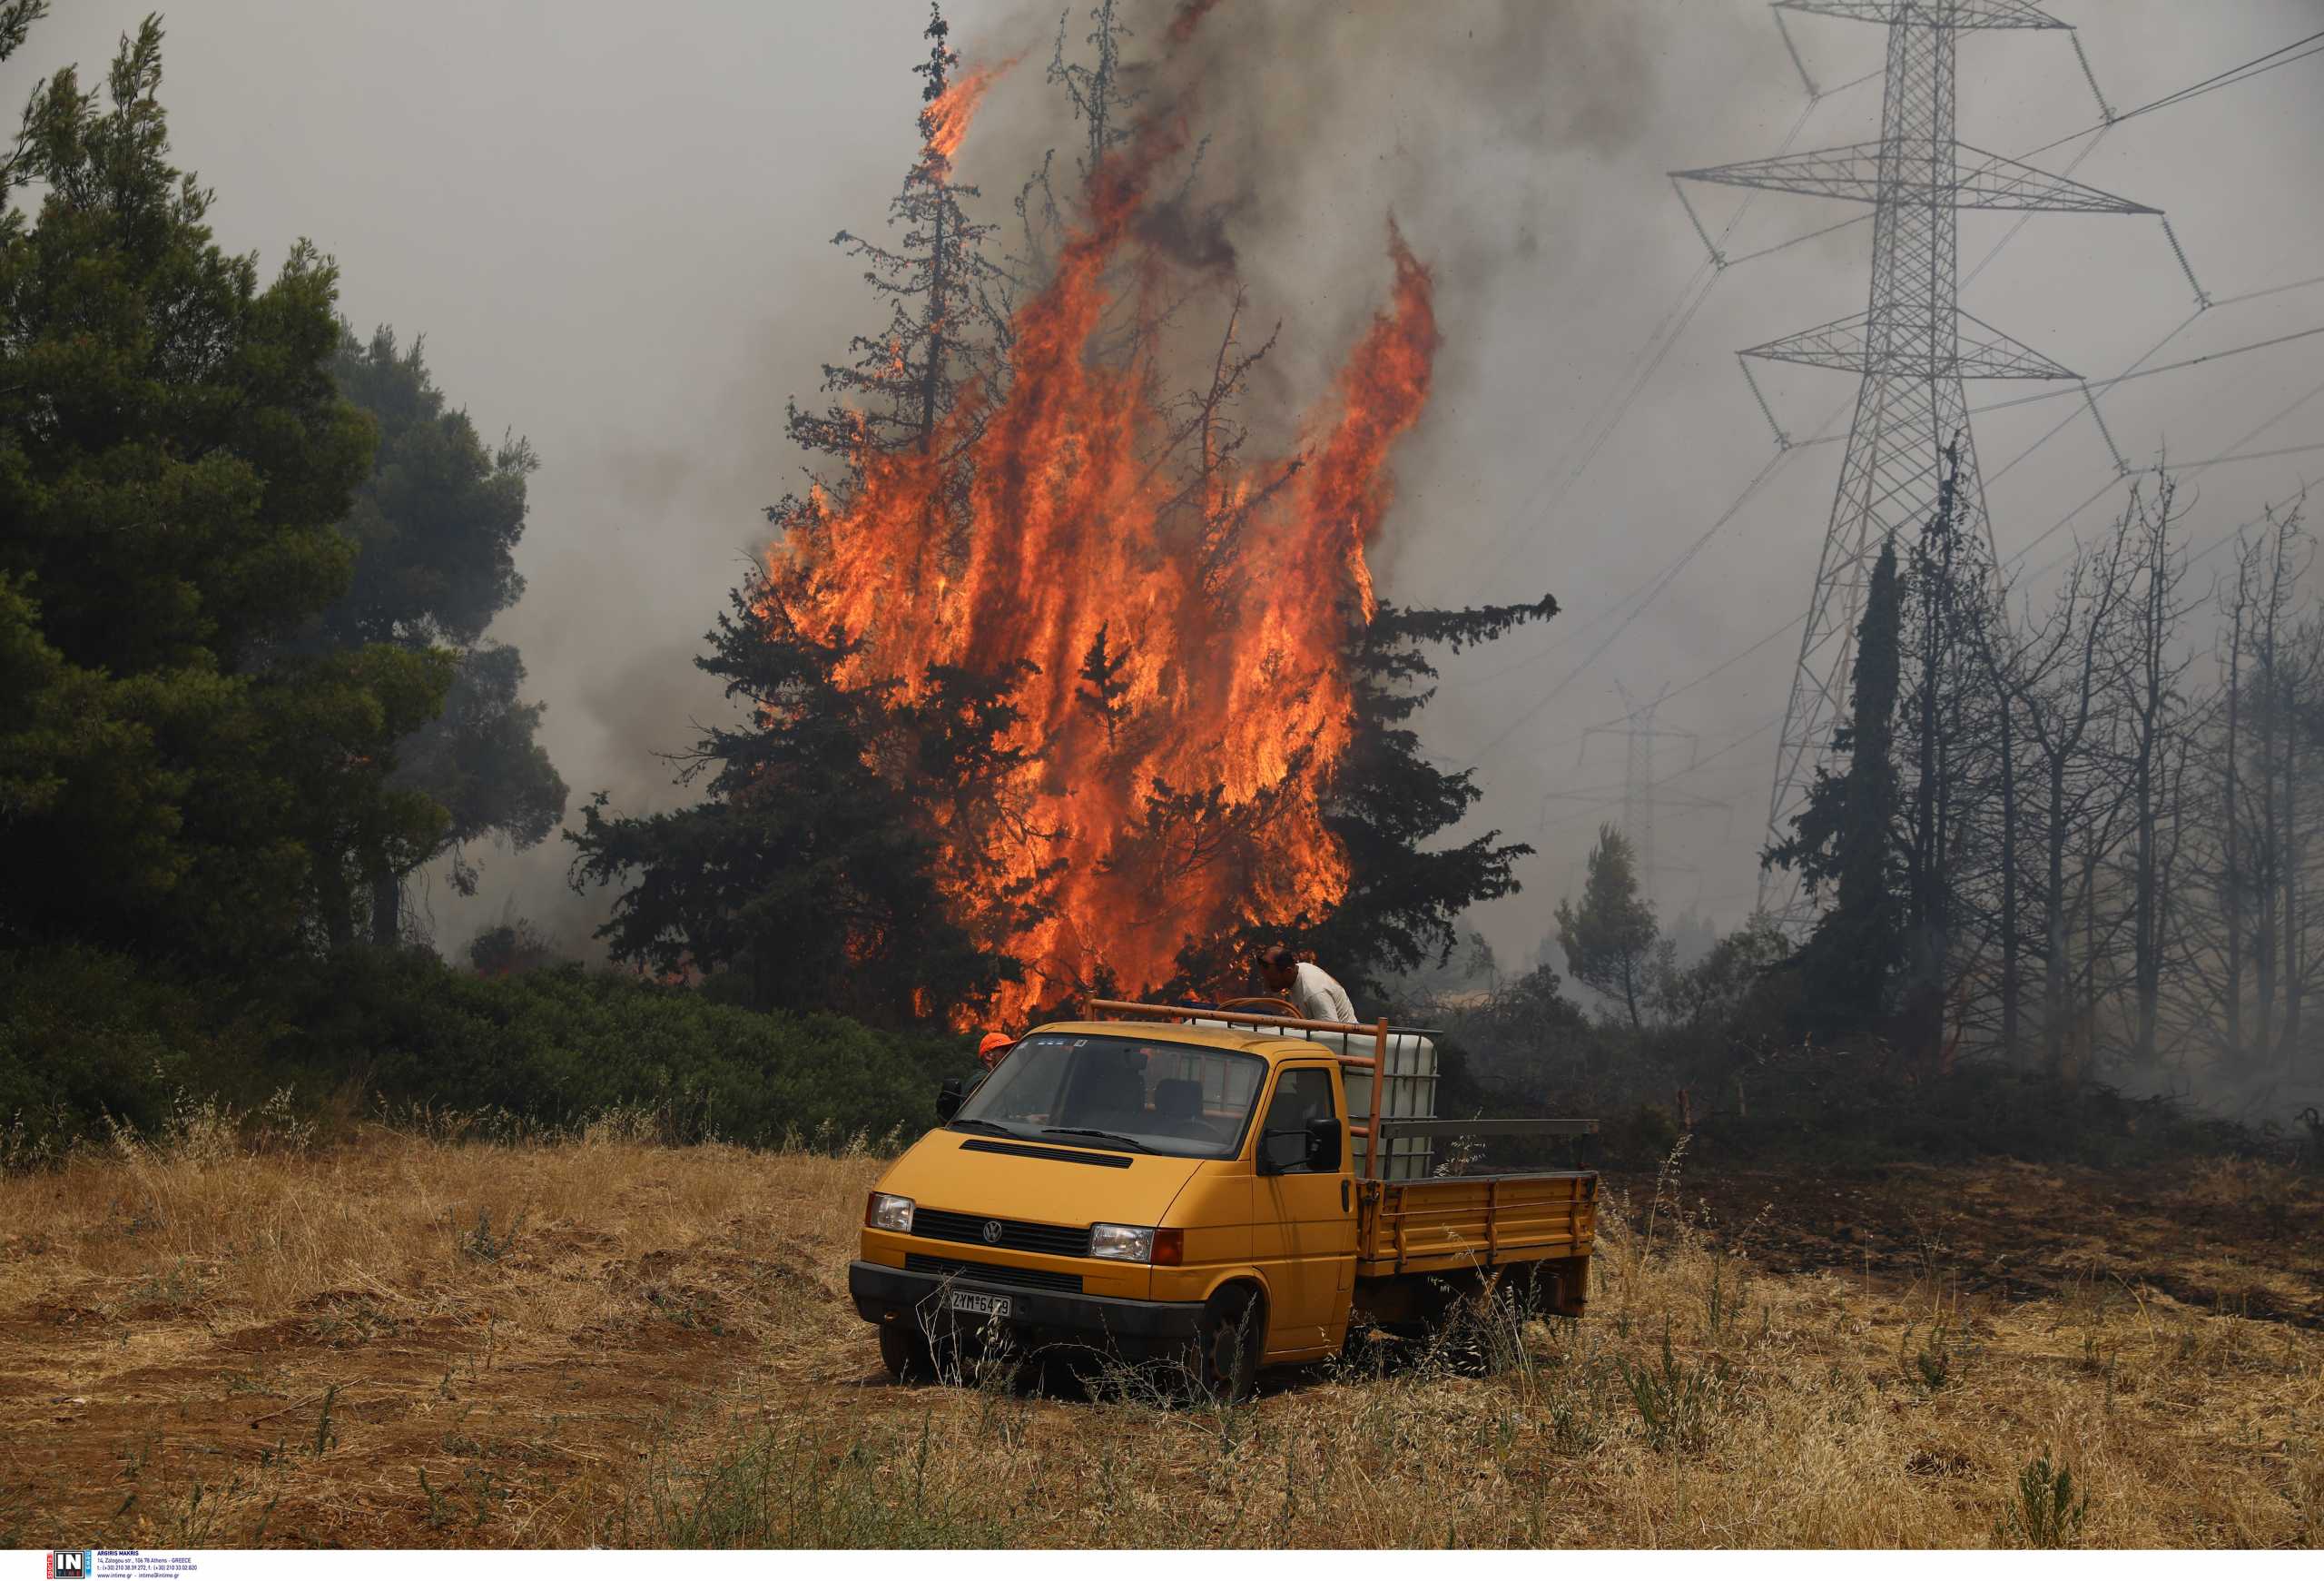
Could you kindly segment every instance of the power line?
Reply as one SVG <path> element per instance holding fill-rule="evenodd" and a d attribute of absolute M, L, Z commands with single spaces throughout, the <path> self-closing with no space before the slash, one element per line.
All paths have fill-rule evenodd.
<path fill-rule="evenodd" d="M 2276 57 L 2324 39 L 2324 33 L 2318 33 L 2250 61 L 2129 111 L 2117 114 L 2112 122 L 2101 121 L 2014 156 L 2017 162 L 2028 160 L 2078 138 L 2103 133 L 2131 118 L 2153 112 L 2224 87 L 2232 86 L 2270 71 L 2324 52 L 2324 49 L 2311 49 L 2282 60 Z M 1728 267 L 1766 257 L 1841 230 L 1869 223 L 1872 216 L 1865 212 L 1727 260 Z M 1974 280 L 2026 222 L 2022 218 L 1996 248 L 1972 271 L 1969 280 Z M 2096 139 L 2066 168 L 2069 173 L 2099 144 Z M 2212 306 L 2224 306 L 2230 301 L 2251 300 L 2247 296 L 2213 301 Z"/>
<path fill-rule="evenodd" d="M 1526 725 L 1531 722 L 1632 624 L 1659 594 L 1738 511 L 1795 450 L 1776 450 L 1717 519 L 1650 583 L 1646 595 L 1577 665 L 1543 694 L 1534 704 L 1472 755 L 1479 760 L 1492 753 Z"/>
<path fill-rule="evenodd" d="M 2125 372 L 2102 380 L 2089 382 L 2087 389 L 2102 394 L 2122 383 L 2178 371 L 2324 334 L 2324 324 L 2140 371 Z M 2084 386 L 2079 382 L 2072 388 L 2041 392 L 1984 403 L 1967 410 L 1971 416 L 2082 395 Z M 1831 442 L 1842 436 L 1824 435 L 1794 442 L 1801 449 Z"/>
<path fill-rule="evenodd" d="M 2323 382 L 2294 399 L 2231 443 L 2223 453 L 2200 461 L 2163 464 L 2165 470 L 2191 472 L 2238 461 L 2266 459 L 2324 450 L 2324 443 L 2295 446 L 2262 452 L 2243 452 L 2241 448 L 2324 392 Z M 2109 479 L 2060 520 L 2043 531 L 2013 555 L 2004 567 L 2022 560 L 2037 547 L 2070 523 L 2123 479 L 2119 477 Z M 2029 579 L 2038 579 L 2065 558 L 2063 553 L 2029 574 Z"/>
<path fill-rule="evenodd" d="M 1649 791 L 1700 772 L 1720 758 L 1765 736 L 1781 724 L 1781 715 L 1770 717 L 1762 725 L 1689 766 L 1656 777 L 1644 787 Z M 1537 825 L 1537 832 L 1561 826 L 1589 815 L 1599 809 L 1591 808 Z"/>
<path fill-rule="evenodd" d="M 1571 442 L 1527 492 L 1523 502 L 1494 538 L 1510 540 L 1487 569 L 1488 578 L 1498 576 L 1524 539 L 1510 537 L 1519 527 L 1552 510 L 1591 463 L 1698 313 L 1719 274 L 1729 265 L 1720 250 L 1750 210 L 1755 194 L 1748 194 L 1714 239 L 1703 234 L 1709 256 L 1689 278 L 1669 310 L 1632 355 L 1615 388 L 1621 392 L 1610 412 L 1594 431 L 1580 459 L 1539 512 L 1535 504 L 1572 450 Z M 1812 91 L 1780 146 L 1788 151 L 1818 105 L 1826 99 L 1881 74 L 1875 71 L 1822 94 Z M 1699 235 L 1704 232 L 1701 222 L 1681 192 L 1680 200 Z"/>
<path fill-rule="evenodd" d="M 1741 650 L 1668 693 L 1668 697 L 1676 697 L 1713 678 L 1728 670 L 1802 624 L 1806 618 L 1805 612 L 1793 618 Z"/>
<path fill-rule="evenodd" d="M 2324 283 L 2324 275 L 2319 275 L 2279 286 L 2241 293 L 2236 296 L 2215 300 L 2211 305 L 2215 308 L 2221 308 Z"/>
<path fill-rule="evenodd" d="M 2193 367 L 2201 364 L 2296 341 L 2324 333 L 2324 325 L 2320 325 L 2137 371 L 2127 372 L 2091 385 L 2092 390 L 2102 392 L 2119 384 Z M 1974 415 L 2080 394 L 2080 387 L 2071 390 L 2041 392 L 1987 403 L 1970 409 Z"/>
<path fill-rule="evenodd" d="M 2266 459 L 2324 450 L 2324 440 L 2311 443 L 2263 451 L 2225 454 L 2197 462 L 2185 463 L 2182 468 L 2172 469 L 2192 471 L 2235 462 Z"/>
<path fill-rule="evenodd" d="M 1601 425 L 1580 460 L 1551 500 L 1552 507 L 1574 479 L 1590 465 L 1600 447 L 1654 375 L 1678 339 L 1688 327 L 1718 273 L 1732 264 L 1768 254 L 1830 233 L 1869 216 L 1858 216 L 1834 225 L 1827 226 L 1791 240 L 1735 258 L 1725 258 L 1717 243 L 1710 248 L 1711 259 L 1683 288 L 1680 298 L 1632 359 L 1623 381 L 1624 392 L 1608 421 Z M 1499 747 L 1539 714 L 1610 647 L 1678 576 L 1707 543 L 1767 481 L 1788 450 L 1779 450 L 1776 457 L 1752 479 L 1735 500 L 1700 538 L 1686 548 L 1670 565 L 1578 628 L 1570 628 L 1565 639 L 1573 640 L 1620 615 L 1616 624 L 1568 674 L 1561 678 L 1530 709 L 1476 751 L 1472 757 L 1480 760 Z M 2289 64 L 2318 51 L 2310 50 L 2299 54 L 2302 46 L 2324 39 L 2322 32 L 2225 71 L 2089 127 L 2056 140 L 2020 157 L 2029 157 L 2095 131 L 2102 134 L 2113 124 L 2157 110 L 2250 78 L 2282 64 Z M 2112 385 L 2134 378 L 2195 366 L 2203 361 L 2213 361 L 2303 338 L 2308 334 L 2324 332 L 2324 329 L 2299 332 L 2221 351 L 2154 369 L 2142 370 L 2141 365 L 2191 322 L 2197 312 L 2168 333 L 2122 374 L 2090 389 L 2093 391 L 2112 389 Z M 1792 619 L 1668 694 L 1674 697 L 1702 684 L 1748 657 L 1802 623 L 1806 616 Z M 2324 282 L 2324 275 L 2309 280 L 2205 302 L 2204 306 L 2225 305 L 2255 300 Z M 1502 667 L 1466 685 L 1479 685 L 1537 662 L 1565 645 L 1561 640 L 1536 654 Z M 2261 459 L 2273 455 L 2303 453 L 2313 447 L 2303 446 L 2270 452 L 2220 456 L 2201 463 L 2189 463 L 2189 467 L 2222 464 L 2234 459 Z M 2023 220 L 1991 250 L 1968 277 L 1973 280 L 2013 241 L 2023 225 Z M 2063 421 L 2003 469 L 2004 472 L 2027 458 L 2068 424 Z M 1748 210 L 1748 198 L 1721 230 L 1717 242 L 1722 244 Z M 1818 100 L 1814 97 L 1785 141 L 1787 150 Z M 2069 173 L 2082 163 L 2099 144 L 2094 139 L 2067 168 Z M 1637 371 L 1640 358 L 1647 355 L 1647 348 L 1659 340 L 1662 342 L 1646 363 L 1642 371 Z M 2116 479 L 2112 479 L 2072 515 L 2076 515 L 2112 486 Z M 1802 444 L 1821 444 L 1836 437 L 1821 432 Z M 1973 410 L 1986 410 L 2024 402 L 2007 401 Z M 1875 71 L 1843 85 L 1850 86 L 1881 74 Z M 1764 734 L 1772 725 L 1752 734 L 1747 740 Z M 1537 496 L 1541 486 L 1538 482 L 1531 493 Z M 2074 390 L 2058 393 L 2083 393 L 2081 387 Z M 1529 496 L 1526 510 L 1530 511 L 1532 498 Z M 1713 756 L 1723 756 L 1732 746 Z M 2014 558 L 2022 558 L 2025 551 L 2022 549 Z M 1503 561 L 1495 561 L 1496 571 Z M 2046 395 L 2032 399 L 2053 399 Z M 2094 398 L 2090 402 L 2094 412 Z M 1518 524 L 1512 518 L 1512 528 Z"/>
<path fill-rule="evenodd" d="M 1622 598 L 1601 609 L 1599 615 L 1581 629 L 1586 631 L 1621 612 L 1624 627 L 1635 618 L 1702 545 L 1710 535 L 1707 534 L 1681 554 L 1678 560 L 1658 571 Z M 1787 621 L 1751 644 L 1746 648 L 1671 689 L 1666 696 L 1675 697 L 1695 688 L 1758 651 L 1786 633 L 1797 628 L 1806 618 L 1804 614 Z M 2035 548 L 2066 526 L 2121 480 L 2120 474 L 2108 479 L 2090 496 L 2062 519 L 2004 560 L 2004 567 L 2021 560 Z M 2130 364 L 2123 373 L 2093 386 L 2093 390 L 2107 390 L 2136 374 L 2144 363 L 2203 314 L 2199 309 L 2169 331 Z M 2224 307 L 2324 283 L 2324 276 L 2317 276 L 2272 287 L 2260 289 L 2214 301 L 2213 307 Z M 1461 683 L 1463 687 L 1476 687 L 1541 661 L 1557 649 L 1551 648 L 1520 659 L 1472 680 Z M 2284 454 L 2303 453 L 2311 447 L 2292 447 L 2289 450 L 2215 457 L 2204 462 L 2185 464 L 2189 470 L 2198 467 L 2224 464 L 2230 459 L 2263 459 Z M 1997 479 L 2016 466 L 2080 415 L 2077 410 L 1993 476 Z M 1762 482 L 1768 469 L 1762 468 L 1762 474 L 1746 485 L 1744 492 L 1728 509 L 1711 529 L 1713 533 L 1735 514 L 1742 503 Z M 2278 421 L 2324 389 L 2319 390 L 2300 398 L 2230 449 L 2231 453 L 2250 438 Z M 1815 437 L 1794 443 L 1796 449 L 1829 442 L 1830 439 L 1827 432 L 1840 412 L 1836 411 L 1832 420 L 1827 420 Z M 1472 757 L 1480 760 L 1514 731 L 1512 727 L 1478 749 Z M 1577 677 L 1590 660 L 1585 659 L 1583 665 L 1560 681 L 1551 693 L 1551 697 Z M 2153 372 L 2165 371 L 2176 367 L 2190 366 L 2203 358 L 2148 371 Z M 1610 637 L 1594 651 L 1591 657 L 1603 651 L 1610 641 Z M 2208 355 L 2214 357 L 2233 354 L 2231 351 Z M 1635 608 L 1627 608 L 1634 600 L 1640 600 Z M 2277 342 L 2254 342 L 2255 347 Z M 1572 738 L 1561 736 L 1561 741 Z M 1550 699 L 1544 697 L 1542 707 Z M 1620 636 L 1619 628 L 1613 635 Z"/>
<path fill-rule="evenodd" d="M 2324 29 L 2243 64 L 2073 133 L 2017 156 L 2021 160 L 2029 159 L 2094 131 L 2102 131 L 2132 118 L 2246 81 L 2320 52 L 2312 48 L 2289 59 L 2277 59 L 2306 45 L 2324 44 Z"/>
<path fill-rule="evenodd" d="M 1711 283 L 1729 266 L 1768 255 L 1869 220 L 1870 214 L 1860 214 L 1755 252 L 1732 258 L 1721 258 L 1718 246 L 1712 247 L 1712 257 L 1699 268 L 1659 324 L 1632 356 L 1619 386 L 1625 390 L 1610 420 L 1602 426 L 1586 455 L 1551 502 L 1554 505 L 1595 457 L 1598 450 L 1653 376 L 1707 296 Z M 2224 86 L 2230 86 L 2315 53 L 2291 54 L 2305 45 L 2324 41 L 2324 31 L 2314 34 L 2114 116 L 2112 122 L 2102 121 L 2018 156 L 2024 160 L 2093 132 L 2103 133 L 2109 126 Z M 1581 624 L 1556 634 L 1545 647 L 1463 685 L 1473 687 L 1541 661 L 1612 618 L 1628 601 L 1627 598 L 1605 608 Z M 1782 144 L 1787 151 L 1817 105 L 1826 99 L 1882 74 L 1880 69 L 1864 74 L 1836 88 L 1818 94 L 1811 89 L 1811 97 Z M 1525 501 L 1494 538 L 1504 540 L 1522 522 L 1532 518 L 1534 501 L 1557 470 L 1559 463 L 1554 463 L 1528 491 Z M 2324 282 L 2324 274 L 2309 280 L 2212 301 L 2210 306 L 2225 306 Z M 2023 218 L 1972 271 L 1972 281 L 2014 240 L 2024 222 Z M 1719 232 L 1717 240 L 1721 247 L 1749 210 L 1752 196 L 1748 195 Z M 1649 601 L 1665 579 L 1659 574 L 1629 595 L 1632 598 L 1644 594 Z M 1487 574 L 1495 577 L 1505 566 L 1513 543 L 1502 550 Z M 1633 371 L 1659 339 L 1662 347 L 1653 354 L 1642 376 L 1634 376 Z M 2095 140 L 2067 168 L 2070 173 L 2098 144 Z M 1838 436 L 1821 436 L 1799 443 L 1811 444 L 1828 442 Z M 1998 403 L 1994 406 L 1973 409 L 1977 411 L 1991 410 L 2010 403 Z M 1636 610 L 1621 619 L 1625 627 L 1636 615 Z M 2029 399 L 2052 399 L 2054 395 L 2044 395 Z M 2119 380 L 2095 388 L 2107 389 Z M 1604 644 L 1592 653 L 1603 651 Z M 1671 329 L 1674 317 L 1679 321 Z M 2045 443 L 2050 435 L 2036 444 Z"/>
<path fill-rule="evenodd" d="M 2034 443 L 1996 471 L 1987 479 L 1988 483 L 1995 482 L 2041 449 L 2081 415 L 2080 410 L 2070 410 L 2068 414 Z M 2204 310 L 2200 308 L 2166 333 L 2129 366 L 2125 372 L 2135 371 L 2201 317 Z M 2096 416 L 2095 399 L 2092 394 L 2089 404 L 2093 416 Z M 2087 393 L 2090 388 L 2085 384 L 2083 388 Z"/>

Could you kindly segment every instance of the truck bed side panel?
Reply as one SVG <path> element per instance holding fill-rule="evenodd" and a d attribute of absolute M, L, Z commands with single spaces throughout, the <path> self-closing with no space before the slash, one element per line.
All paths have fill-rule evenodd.
<path fill-rule="evenodd" d="M 1356 1275 L 1361 1278 L 1473 1270 L 1589 1255 L 1593 1248 L 1597 1176 L 1593 1171 L 1389 1181 L 1367 1187 L 1360 1222 Z"/>

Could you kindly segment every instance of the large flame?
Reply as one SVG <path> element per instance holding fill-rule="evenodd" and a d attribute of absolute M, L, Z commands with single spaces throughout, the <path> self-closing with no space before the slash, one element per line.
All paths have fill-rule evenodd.
<path fill-rule="evenodd" d="M 1009 776 L 1004 813 L 966 826 L 932 811 L 946 841 L 944 885 L 963 917 L 989 916 L 992 893 L 1017 884 L 1039 895 L 1046 915 L 1000 923 L 988 940 L 1025 962 L 1028 976 L 994 1008 L 1009 1020 L 1096 981 L 1103 970 L 1131 992 L 1165 983 L 1182 947 L 1248 925 L 1322 918 L 1348 890 L 1348 856 L 1323 822 L 1322 801 L 1351 740 L 1353 699 L 1345 657 L 1349 637 L 1374 610 L 1367 554 L 1390 499 L 1385 456 L 1423 409 L 1437 339 L 1428 273 L 1390 226 L 1393 291 L 1300 431 L 1296 455 L 1204 470 L 1201 488 L 1154 460 L 1173 415 L 1157 403 L 1152 353 L 1124 362 L 1093 355 L 1092 342 L 1123 284 L 1157 266 L 1126 257 L 1151 172 L 1179 145 L 1177 133 L 1154 127 L 1101 164 L 1049 281 L 1013 318 L 1011 379 L 998 400 L 972 385 L 927 450 L 863 452 L 858 484 L 843 500 L 820 496 L 768 555 L 763 594 L 803 629 L 861 642 L 842 678 L 853 686 L 889 677 L 912 689 L 934 665 L 990 671 L 1024 659 L 1038 667 L 1018 698 L 1024 716 L 1007 741 L 1026 757 Z M 1110 710 L 1093 707 L 1083 672 L 1101 633 L 1119 666 Z M 964 506 L 946 488 L 948 458 L 964 451 L 973 471 Z M 1181 816 L 1155 823 L 1153 804 L 1175 796 Z"/>

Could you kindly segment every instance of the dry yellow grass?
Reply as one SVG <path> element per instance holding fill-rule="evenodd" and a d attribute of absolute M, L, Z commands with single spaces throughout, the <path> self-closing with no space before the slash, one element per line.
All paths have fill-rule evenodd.
<path fill-rule="evenodd" d="M 1005 1387 L 892 1388 L 844 1296 L 844 1264 L 876 1160 L 648 1146 L 609 1126 L 579 1141 L 515 1148 L 380 1131 L 320 1155 L 243 1149 L 226 1127 L 192 1125 L 173 1142 L 0 1181 L 0 1542 L 39 1546 L 704 1544 L 1951 1546 L 2026 1540 L 2020 1474 L 2044 1453 L 2073 1482 L 2059 1529 L 2030 1533 L 2102 1546 L 2316 1545 L 2324 1535 L 2324 1331 L 2177 1300 L 2102 1272 L 2016 1303 L 1958 1293 L 1942 1265 L 1915 1282 L 1760 1272 L 1690 1213 L 1610 1202 L 1593 1315 L 1581 1324 L 1477 1325 L 1465 1342 L 1369 1371 L 1353 1362 L 1273 1376 L 1250 1406 L 1187 1410 L 1100 1384 L 1094 1398 L 1042 1398 Z M 2214 1170 L 2191 1189 L 2232 1196 L 2277 1191 L 2312 1209 L 2306 1186 Z"/>

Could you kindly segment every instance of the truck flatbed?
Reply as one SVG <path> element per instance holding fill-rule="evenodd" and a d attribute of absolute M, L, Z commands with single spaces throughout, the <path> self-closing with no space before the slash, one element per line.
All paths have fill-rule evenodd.
<path fill-rule="evenodd" d="M 1597 1174 L 1586 1170 L 1448 1176 L 1404 1181 L 1364 1182 L 1360 1191 L 1355 1275 L 1359 1279 L 1383 1279 L 1400 1275 L 1495 1270 L 1520 1264 L 1589 1256 L 1593 1249 Z"/>

